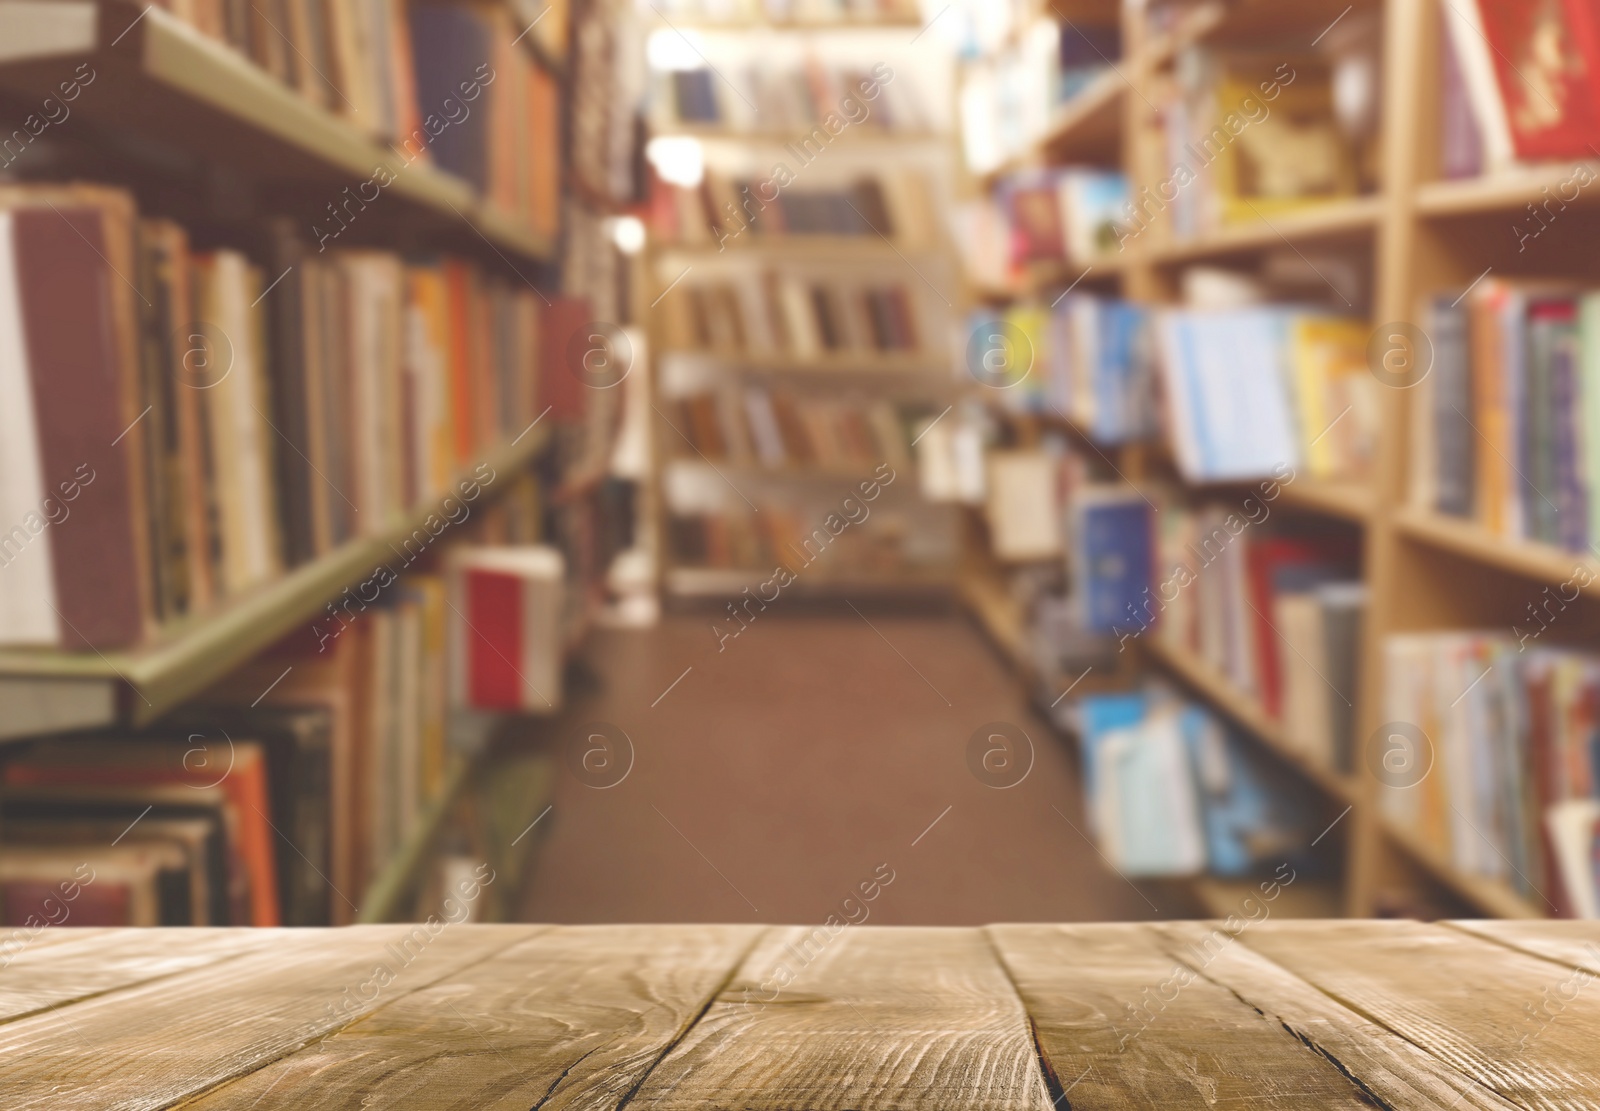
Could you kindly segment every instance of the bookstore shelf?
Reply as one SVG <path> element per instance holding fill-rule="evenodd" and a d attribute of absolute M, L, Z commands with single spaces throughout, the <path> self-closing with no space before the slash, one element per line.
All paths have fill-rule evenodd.
<path fill-rule="evenodd" d="M 1492 879 L 1472 875 L 1459 871 L 1411 832 L 1387 820 L 1380 819 L 1379 826 L 1381 833 L 1415 863 L 1427 871 L 1438 881 L 1475 906 L 1480 912 L 1500 918 L 1519 919 L 1537 919 L 1549 916 L 1554 912 L 1542 904 L 1525 898 L 1505 885 Z"/>
<path fill-rule="evenodd" d="M 959 598 L 1003 656 L 1031 684 L 1038 679 L 1028 648 L 1023 614 L 1001 585 L 991 575 L 969 571 L 961 575 L 958 588 Z"/>
<path fill-rule="evenodd" d="M 1227 225 L 1194 239 L 1155 244 L 1145 248 L 1146 257 L 1153 263 L 1167 265 L 1182 264 L 1213 257 L 1250 253 L 1305 242 L 1336 240 L 1371 235 L 1385 211 L 1382 197 L 1366 196 L 1326 202 L 1293 212 L 1264 216 L 1259 220 Z"/>
<path fill-rule="evenodd" d="M 1241 691 L 1224 676 L 1192 654 L 1172 648 L 1156 635 L 1141 640 L 1148 655 L 1238 723 L 1280 759 L 1332 798 L 1347 803 L 1354 801 L 1358 792 L 1353 780 L 1309 759 L 1291 744 L 1280 723 L 1268 715 L 1255 699 Z"/>
<path fill-rule="evenodd" d="M 1272 918 L 1280 919 L 1324 919 L 1341 917 L 1343 913 L 1343 895 L 1336 884 L 1299 877 L 1294 883 L 1280 885 L 1278 895 L 1269 902 L 1264 899 L 1259 879 L 1234 879 L 1211 876 L 1199 876 L 1190 880 L 1189 887 L 1202 904 L 1208 917 L 1225 919 L 1231 915 L 1250 916 L 1250 908 L 1265 905 Z"/>
<path fill-rule="evenodd" d="M 835 598 L 858 594 L 875 599 L 912 598 L 939 598 L 949 595 L 955 587 L 953 576 L 942 571 L 894 570 L 837 574 L 815 573 L 801 569 L 789 586 L 783 588 L 784 595 Z M 677 566 L 668 569 L 665 576 L 668 593 L 685 598 L 700 597 L 733 598 L 747 587 L 754 589 L 772 578 L 772 568 L 759 569 Z"/>
<path fill-rule="evenodd" d="M 481 234 L 494 248 L 528 258 L 547 259 L 555 244 L 479 198 L 469 183 L 426 162 L 410 162 L 354 125 L 311 102 L 231 48 L 205 36 L 162 9 L 109 0 L 92 3 L 43 4 L 0 0 L 0 86 L 23 94 L 55 84 L 50 75 L 70 72 L 72 65 L 87 58 L 96 74 L 73 109 L 103 124 L 133 130 L 163 144 L 186 143 L 213 161 L 263 175 L 325 181 L 332 199 L 352 181 L 367 182 L 381 166 L 393 178 L 384 191 L 455 232 L 458 240 L 470 244 Z"/>
<path fill-rule="evenodd" d="M 162 633 L 151 646 L 104 654 L 68 652 L 52 649 L 0 651 L 0 677 L 26 677 L 38 679 L 91 679 L 127 689 L 123 711 L 132 725 L 146 724 L 195 695 L 303 623 L 315 618 L 341 590 L 370 576 L 375 567 L 394 560 L 395 545 L 407 537 L 438 509 L 432 500 L 416 507 L 377 536 L 356 539 L 242 598 L 224 603 L 217 611 L 198 616 Z M 545 445 L 549 426 L 536 427 L 486 459 L 496 473 L 509 473 L 526 464 Z"/>
<path fill-rule="evenodd" d="M 1522 577 L 1548 583 L 1563 583 L 1571 580 L 1579 568 L 1587 568 L 1595 578 L 1587 585 L 1573 583 L 1590 596 L 1600 596 L 1600 565 L 1589 554 L 1572 552 L 1550 545 L 1498 536 L 1472 520 L 1411 508 L 1397 512 L 1394 519 L 1397 530 L 1404 536 Z"/>
<path fill-rule="evenodd" d="M 1322 481 L 1307 479 L 1299 479 L 1279 486 L 1286 504 L 1302 509 L 1311 510 L 1359 523 L 1368 521 L 1374 512 L 1373 492 L 1364 484 L 1356 482 Z"/>
<path fill-rule="evenodd" d="M 1415 201 L 1418 212 L 1424 216 L 1443 217 L 1502 211 L 1513 212 L 1546 200 L 1545 189 L 1553 190 L 1573 177 L 1581 166 L 1592 174 L 1600 176 L 1600 162 L 1542 163 L 1475 177 L 1426 183 L 1418 187 Z M 1591 196 L 1586 190 L 1565 203 L 1580 203 Z"/>

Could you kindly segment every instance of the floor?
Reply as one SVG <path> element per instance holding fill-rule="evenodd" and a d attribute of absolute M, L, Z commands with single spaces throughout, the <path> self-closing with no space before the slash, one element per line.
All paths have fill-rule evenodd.
<path fill-rule="evenodd" d="M 1071 749 L 1030 710 L 1020 686 L 976 628 L 955 609 L 924 616 L 872 611 L 782 612 L 775 606 L 733 636 L 718 637 L 739 627 L 711 612 L 669 615 L 654 629 L 595 632 L 586 658 L 599 679 L 596 692 L 577 697 L 554 729 L 565 755 L 552 810 L 544 820 L 523 914 L 530 920 L 558 922 L 824 922 L 830 914 L 860 924 L 968 925 L 1008 921 L 1141 920 L 1185 913 L 1158 890 L 1140 890 L 1108 869 L 1089 840 Z M 986 778 L 1015 786 L 991 786 L 969 769 L 969 737 L 994 721 L 1009 723 L 1024 734 L 993 754 Z M 602 732 L 592 722 L 611 726 L 612 742 L 584 740 Z M 616 728 L 633 748 L 631 766 Z"/>

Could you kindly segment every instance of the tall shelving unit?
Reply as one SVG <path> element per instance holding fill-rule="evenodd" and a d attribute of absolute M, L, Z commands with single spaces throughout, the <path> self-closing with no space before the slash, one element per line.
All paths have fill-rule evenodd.
<path fill-rule="evenodd" d="M 999 302 L 1072 284 L 1158 305 L 1175 300 L 1177 272 L 1186 264 L 1238 260 L 1273 249 L 1341 245 L 1371 257 L 1371 326 L 1417 320 L 1425 296 L 1445 290 L 1465 291 L 1483 272 L 1596 279 L 1590 244 L 1600 228 L 1600 206 L 1586 194 L 1561 215 L 1571 223 L 1558 242 L 1541 239 L 1538 249 L 1519 254 L 1512 222 L 1551 185 L 1572 176 L 1569 163 L 1524 167 L 1510 173 L 1465 180 L 1440 179 L 1438 111 L 1440 18 L 1439 0 L 1323 0 L 1293 5 L 1248 0 L 1196 2 L 1168 32 L 1151 34 L 1139 4 L 1061 2 L 1053 6 L 1059 18 L 1120 19 L 1123 53 L 1112 70 L 1064 107 L 1049 134 L 1005 168 L 1078 162 L 1122 167 L 1133 193 L 1166 177 L 1154 106 L 1146 95 L 1153 77 L 1190 45 L 1272 45 L 1304 52 L 1335 21 L 1365 14 L 1381 26 L 1381 171 L 1377 191 L 1175 242 L 1158 222 L 1119 256 L 1034 271 L 1021 290 L 977 290 L 977 297 Z M 1489 878 L 1464 873 L 1382 812 L 1382 785 L 1369 766 L 1367 741 L 1385 724 L 1383 644 L 1394 633 L 1512 627 L 1542 589 L 1569 581 L 1580 566 L 1600 576 L 1600 563 L 1589 555 L 1497 536 L 1471 521 L 1408 505 L 1408 442 L 1416 390 L 1381 389 L 1379 451 L 1370 483 L 1316 482 L 1302 476 L 1282 487 L 1283 504 L 1300 514 L 1343 522 L 1360 530 L 1362 574 L 1370 595 L 1364 625 L 1351 776 L 1307 762 L 1266 709 L 1207 665 L 1148 636 L 1139 639 L 1144 662 L 1214 709 L 1324 796 L 1340 820 L 1346 867 L 1337 891 L 1313 910 L 1366 917 L 1385 910 L 1385 891 L 1423 889 L 1437 906 L 1468 915 L 1532 919 L 1553 913 L 1549 904 Z M 1554 639 L 1582 644 L 1600 632 L 1600 583 L 1589 583 Z M 1100 448 L 1136 486 L 1154 477 L 1164 447 L 1159 443 Z M 1238 908 L 1227 884 L 1202 878 L 1199 892 L 1221 914 Z M 997 636 L 1024 618 L 991 605 L 974 607 Z M 962 595 L 994 598 L 993 584 L 973 580 L 970 563 Z M 1226 495 L 1228 488 L 1189 488 L 1189 496 Z"/>
<path fill-rule="evenodd" d="M 198 31 L 161 7 L 118 0 L 49 4 L 0 0 L 0 92 L 16 104 L 35 104 L 86 63 L 93 75 L 72 107 L 73 127 L 88 123 L 110 153 L 111 176 L 194 176 L 208 201 L 232 189 L 242 195 L 233 215 L 272 211 L 271 202 L 327 195 L 387 170 L 384 202 L 363 213 L 359 242 L 410 252 L 449 250 L 529 282 L 549 273 L 560 244 L 494 204 L 466 180 L 381 142 L 340 114 L 311 102 L 237 50 Z M 120 651 L 0 648 L 0 743 L 72 730 L 144 727 L 185 703 L 292 632 L 309 626 L 348 587 L 363 580 L 438 509 L 436 497 L 397 513 L 370 535 L 360 536 L 243 594 L 162 626 L 148 642 Z M 464 722 L 462 748 L 452 754 L 438 794 L 363 896 L 362 921 L 382 921 L 403 914 L 401 899 L 413 889 L 446 822 L 485 772 L 487 722 Z M 478 454 L 498 475 L 523 473 L 552 442 L 551 424 L 539 422 Z M 526 34 L 519 47 L 563 85 L 569 84 L 563 48 Z M 584 616 L 563 630 L 569 649 L 582 637 Z M 484 505 L 502 498 L 511 482 L 486 492 Z M 155 154 L 129 154 L 139 143 Z M 508 0 L 518 16 L 528 5 Z"/>
<path fill-rule="evenodd" d="M 820 459 L 776 467 L 705 458 L 670 412 L 670 399 L 693 387 L 757 384 L 798 394 L 921 403 L 934 415 L 954 401 L 940 301 L 954 294 L 956 270 L 942 228 L 919 229 L 920 242 L 904 242 L 902 225 L 891 235 L 741 235 L 720 246 L 650 241 L 644 264 L 652 352 L 660 571 L 663 593 L 670 598 L 730 599 L 772 577 L 773 567 L 706 566 L 684 559 L 673 548 L 670 524 L 685 488 L 718 492 L 731 508 L 787 504 L 802 491 L 836 505 L 872 476 L 873 467 Z M 871 276 L 904 284 L 917 300 L 915 350 L 821 350 L 814 354 L 698 350 L 681 346 L 681 317 L 691 312 L 684 286 L 709 274 L 737 281 L 757 281 L 767 268 L 779 273 Z M 902 467 L 879 505 L 913 506 L 914 529 L 944 534 L 949 556 L 929 566 L 804 570 L 784 593 L 825 597 L 943 597 L 954 586 L 955 520 L 943 508 L 919 503 L 915 467 Z M 894 62 L 923 25 L 917 16 L 882 13 L 790 19 L 661 16 L 655 32 L 732 39 L 744 45 L 781 41 L 791 61 L 799 45 L 830 63 L 829 39 L 841 35 L 873 35 Z M 861 176 L 918 156 L 935 180 L 948 172 L 949 134 L 943 128 L 851 126 L 834 137 L 818 161 L 822 171 L 798 164 L 793 189 L 804 190 L 810 178 L 851 167 Z M 726 171 L 730 154 L 760 168 L 793 161 L 792 145 L 813 134 L 801 127 L 758 125 L 750 128 L 664 120 L 658 114 L 652 135 L 698 140 L 708 172 Z M 821 527 L 827 512 L 798 514 L 810 526 Z M 777 559 L 799 570 L 794 555 Z M 730 76 L 718 70 L 718 87 Z"/>

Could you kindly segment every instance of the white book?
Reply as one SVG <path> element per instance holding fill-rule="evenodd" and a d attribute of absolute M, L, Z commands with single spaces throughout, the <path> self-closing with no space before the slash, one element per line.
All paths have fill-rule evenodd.
<path fill-rule="evenodd" d="M 1447 29 L 1480 136 L 1485 169 L 1492 171 L 1504 169 L 1516 161 L 1511 132 L 1491 55 L 1491 45 L 1485 33 L 1477 0 L 1441 0 L 1441 15 Z"/>
<path fill-rule="evenodd" d="M 0 397 L 6 400 L 0 407 L 0 644 L 57 644 L 61 636 L 60 619 L 53 605 L 56 594 L 50 527 L 45 500 L 52 493 L 45 490 L 32 389 L 26 351 L 13 240 L 13 222 L 11 214 L 0 211 Z M 60 502 L 68 513 L 71 504 Z"/>
<path fill-rule="evenodd" d="M 986 514 L 993 550 L 998 559 L 1016 561 L 1046 559 L 1061 555 L 1063 532 L 1058 490 L 1058 469 L 1055 457 L 1043 451 L 996 451 L 988 455 L 988 492 Z"/>

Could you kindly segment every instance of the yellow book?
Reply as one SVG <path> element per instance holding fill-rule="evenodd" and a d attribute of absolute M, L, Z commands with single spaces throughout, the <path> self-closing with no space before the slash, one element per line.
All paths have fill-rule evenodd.
<path fill-rule="evenodd" d="M 1367 326 L 1356 318 L 1316 315 L 1297 316 L 1290 327 L 1290 357 L 1305 460 L 1312 479 L 1360 478 L 1371 459 L 1376 398 L 1370 386 L 1376 384 L 1366 365 Z"/>

